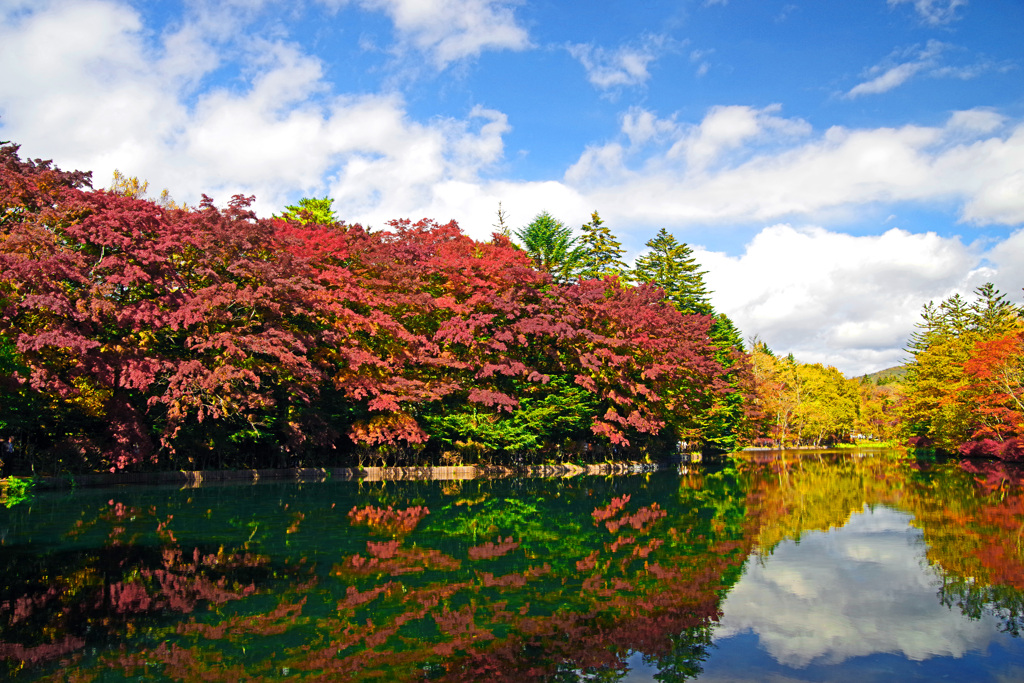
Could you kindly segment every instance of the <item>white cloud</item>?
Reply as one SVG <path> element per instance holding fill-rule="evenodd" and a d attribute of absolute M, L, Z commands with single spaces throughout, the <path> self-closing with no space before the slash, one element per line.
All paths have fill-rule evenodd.
<path fill-rule="evenodd" d="M 678 133 L 679 127 L 673 119 L 660 119 L 653 113 L 638 107 L 632 107 L 623 115 L 621 128 L 632 146 L 637 146 L 670 138 Z"/>
<path fill-rule="evenodd" d="M 799 669 L 813 664 L 839 664 L 852 658 L 884 653 L 900 655 L 915 662 L 937 657 L 961 657 L 972 651 L 983 651 L 1002 636 L 994 619 L 967 620 L 941 604 L 936 597 L 938 577 L 921 567 L 924 562 L 919 531 L 910 527 L 910 517 L 895 510 L 866 508 L 853 516 L 843 529 L 803 534 L 799 543 L 784 541 L 762 563 L 748 562 L 745 573 L 723 602 L 723 617 L 715 635 L 717 642 L 746 631 L 757 634 L 760 646 L 781 664 Z"/>
<path fill-rule="evenodd" d="M 762 223 L 794 217 L 817 220 L 877 204 L 899 202 L 936 202 L 961 205 L 961 218 L 969 223 L 1017 225 L 1024 220 L 1024 195 L 1015 194 L 1019 173 L 1024 173 L 1024 123 L 1008 124 L 988 110 L 953 113 L 944 125 L 929 127 L 909 125 L 898 128 L 852 129 L 836 126 L 816 134 L 804 120 L 779 117 L 777 106 L 761 109 L 734 106 L 712 108 L 700 124 L 692 125 L 656 118 L 647 124 L 667 132 L 660 150 L 625 147 L 634 126 L 623 127 L 623 139 L 589 147 L 566 173 L 566 182 L 600 199 L 608 213 L 626 217 L 634 224 L 681 226 L 696 223 Z"/>
<path fill-rule="evenodd" d="M 937 64 L 938 57 L 948 46 L 938 41 L 931 40 L 923 50 L 903 51 L 900 57 L 913 57 L 908 61 L 897 63 L 892 63 L 892 56 L 884 65 L 877 65 L 868 70 L 867 75 L 871 76 L 870 80 L 860 83 L 847 92 L 845 97 L 854 98 L 862 95 L 883 93 L 896 88 L 923 71 L 934 68 Z"/>
<path fill-rule="evenodd" d="M 968 0 L 888 0 L 889 7 L 905 4 L 912 4 L 920 19 L 927 24 L 936 26 L 950 23 L 958 19 L 957 10 L 968 5 Z"/>
<path fill-rule="evenodd" d="M 665 48 L 666 40 L 664 36 L 648 36 L 640 46 L 623 46 L 615 50 L 610 50 L 590 44 L 575 44 L 567 46 L 568 52 L 584 66 L 589 83 L 602 90 L 607 90 L 627 86 L 641 86 L 651 77 L 647 67 L 658 58 L 660 52 Z"/>
<path fill-rule="evenodd" d="M 812 131 L 808 123 L 798 119 L 785 119 L 775 115 L 782 107 L 776 104 L 760 109 L 744 106 L 716 106 L 711 108 L 701 123 L 693 128 L 668 151 L 667 157 L 684 157 L 691 171 L 703 170 L 728 152 L 765 136 L 772 136 L 780 138 L 805 136 Z"/>
<path fill-rule="evenodd" d="M 763 228 L 740 255 L 735 257 L 695 247 L 696 259 L 709 273 L 705 276 L 715 307 L 729 315 L 747 336 L 757 336 L 778 352 L 793 353 L 799 360 L 836 366 L 850 377 L 899 364 L 905 354 L 901 351 L 920 316 L 921 307 L 930 300 L 941 300 L 955 292 L 967 294 L 992 276 L 992 271 L 979 268 L 981 255 L 976 247 L 966 246 L 957 238 L 943 238 L 933 233 L 915 234 L 893 228 L 881 235 L 853 236 L 816 227 L 797 228 L 784 224 Z"/>
<path fill-rule="evenodd" d="M 943 56 L 953 50 L 954 46 L 931 39 L 925 47 L 920 49 L 916 47 L 894 52 L 881 63 L 866 70 L 864 76 L 868 79 L 856 85 L 843 95 L 847 100 L 862 96 L 885 93 L 898 87 L 918 76 L 925 76 L 931 78 L 953 78 L 970 81 L 992 71 L 1005 71 L 1015 68 L 1011 62 L 999 63 L 984 59 L 968 64 L 942 65 Z"/>
<path fill-rule="evenodd" d="M 257 210 L 268 214 L 301 194 L 333 191 L 345 219 L 392 218 L 438 205 L 434 190 L 452 182 L 475 182 L 481 169 L 501 159 L 508 122 L 503 113 L 476 106 L 463 120 L 439 119 L 424 124 L 408 119 L 402 98 L 390 94 L 332 97 L 320 61 L 283 40 L 249 36 L 229 48 L 246 80 L 194 95 L 195 83 L 220 64 L 220 55 L 227 51 L 206 28 L 206 12 L 150 45 L 138 15 L 129 7 L 110 0 L 39 6 L 33 13 L 6 16 L 0 29 L 0 99 L 3 137 L 19 141 L 28 155 L 49 156 L 59 149 L 61 167 L 95 170 L 95 185 L 106 186 L 114 168 L 148 179 L 155 188 L 169 187 L 177 200 L 195 203 L 204 191 L 222 202 L 235 193 L 257 194 Z"/>
<path fill-rule="evenodd" d="M 500 0 L 356 0 L 363 9 L 382 11 L 388 15 L 402 41 L 401 50 L 410 47 L 429 56 L 437 68 L 443 68 L 456 61 L 477 56 L 486 50 L 522 50 L 530 46 L 529 35 L 516 21 L 512 8 L 513 3 Z M 326 5 L 337 6 L 347 4 L 351 0 L 322 0 Z"/>

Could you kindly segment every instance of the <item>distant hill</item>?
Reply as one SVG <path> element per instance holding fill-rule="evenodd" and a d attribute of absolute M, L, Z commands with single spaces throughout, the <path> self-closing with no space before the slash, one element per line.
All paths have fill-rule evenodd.
<path fill-rule="evenodd" d="M 888 384 L 900 382 L 907 373 L 907 367 L 902 365 L 889 368 L 853 378 L 860 381 L 866 381 L 877 384 Z"/>

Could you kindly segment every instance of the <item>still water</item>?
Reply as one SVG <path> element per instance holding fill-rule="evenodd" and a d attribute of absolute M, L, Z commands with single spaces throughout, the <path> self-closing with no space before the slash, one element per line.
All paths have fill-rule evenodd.
<path fill-rule="evenodd" d="M 925 463 L 887 453 L 804 453 L 741 454 L 694 466 L 633 476 L 416 482 L 271 483 L 186 489 L 143 487 L 44 493 L 0 511 L 0 679 L 64 681 L 175 680 L 470 681 L 757 681 L 1024 680 L 1024 531 L 1024 477 L 1002 464 Z"/>

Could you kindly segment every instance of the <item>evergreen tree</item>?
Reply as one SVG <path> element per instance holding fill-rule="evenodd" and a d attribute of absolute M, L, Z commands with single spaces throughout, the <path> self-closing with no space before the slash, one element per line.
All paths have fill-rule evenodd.
<path fill-rule="evenodd" d="M 974 327 L 984 335 L 998 335 L 1016 329 L 1020 320 L 1020 309 L 1008 301 L 1006 295 L 996 289 L 992 283 L 987 283 L 975 290 L 976 299 L 969 307 L 973 320 Z"/>
<path fill-rule="evenodd" d="M 567 282 L 577 277 L 585 252 L 572 235 L 571 229 L 545 211 L 535 217 L 531 223 L 514 233 L 538 269 L 550 273 L 556 282 Z"/>
<path fill-rule="evenodd" d="M 280 216 L 273 217 L 298 222 L 303 225 L 313 224 L 324 225 L 332 225 L 341 223 L 332 208 L 333 199 L 325 197 L 321 199 L 313 198 L 302 198 L 297 205 L 290 205 L 285 207 L 285 212 Z"/>
<path fill-rule="evenodd" d="M 753 400 L 753 379 L 749 356 L 746 352 L 741 334 L 729 317 L 722 313 L 716 313 L 710 332 L 710 338 L 715 351 L 715 360 L 727 371 L 724 380 L 729 388 L 728 392 L 716 398 L 708 416 L 704 431 L 706 449 L 729 452 L 735 450 L 751 440 L 755 426 L 752 407 L 749 403 Z"/>
<path fill-rule="evenodd" d="M 679 243 L 663 227 L 656 236 L 645 244 L 651 251 L 637 259 L 634 271 L 636 281 L 649 282 L 663 289 L 667 300 L 671 301 L 679 310 L 686 313 L 712 314 L 712 308 L 707 300 L 708 294 L 702 277 L 706 272 L 701 270 L 687 243 Z"/>
<path fill-rule="evenodd" d="M 630 268 L 621 260 L 624 252 L 618 239 L 614 236 L 601 219 L 597 211 L 593 211 L 591 221 L 582 225 L 581 245 L 585 252 L 583 264 L 579 275 L 585 279 L 597 279 L 608 276 L 626 278 Z"/>

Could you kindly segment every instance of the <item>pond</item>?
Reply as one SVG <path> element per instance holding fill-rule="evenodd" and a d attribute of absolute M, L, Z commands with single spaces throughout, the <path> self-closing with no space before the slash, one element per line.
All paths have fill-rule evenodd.
<path fill-rule="evenodd" d="M 268 483 L 183 489 L 144 487 L 43 492 L 0 513 L 0 678 L 29 681 L 207 680 L 398 681 L 755 681 L 1024 680 L 1024 645 L 1020 636 L 1024 607 L 1024 499 L 1021 473 L 996 463 L 925 462 L 878 452 L 750 452 L 657 472 L 623 476 L 449 481 Z"/>

